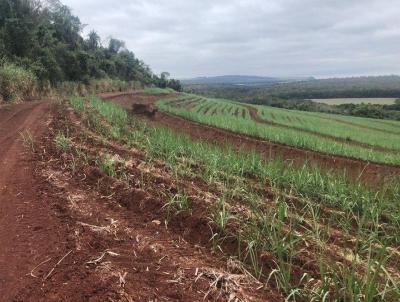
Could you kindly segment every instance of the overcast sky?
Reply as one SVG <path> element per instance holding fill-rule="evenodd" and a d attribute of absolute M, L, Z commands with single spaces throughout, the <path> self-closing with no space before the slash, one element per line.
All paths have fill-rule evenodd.
<path fill-rule="evenodd" d="M 64 4 L 68 5 L 87 27 L 85 33 L 94 28 L 105 41 L 110 36 L 124 40 L 129 49 L 151 66 L 153 72 L 169 71 L 172 76 L 182 78 L 231 74 L 277 76 L 315 76 L 319 77 L 365 75 L 400 74 L 400 0 L 217 0 L 61 0 Z"/>

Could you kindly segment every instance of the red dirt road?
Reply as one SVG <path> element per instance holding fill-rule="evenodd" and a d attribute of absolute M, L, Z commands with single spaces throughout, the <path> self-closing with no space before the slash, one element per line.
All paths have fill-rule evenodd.
<path fill-rule="evenodd" d="M 45 128 L 45 123 L 48 118 L 49 104 L 45 102 L 34 102 L 0 108 L 0 243 L 0 301 L 12 301 L 22 287 L 26 286 L 27 275 L 35 265 L 41 261 L 40 257 L 48 249 L 53 250 L 57 247 L 52 245 L 53 241 L 58 241 L 57 230 L 52 228 L 52 232 L 42 232 L 43 228 L 50 228 L 52 220 L 49 207 L 38 194 L 38 184 L 34 178 L 35 171 L 29 154 L 23 144 L 20 133 L 27 130 L 36 137 L 42 133 Z"/>

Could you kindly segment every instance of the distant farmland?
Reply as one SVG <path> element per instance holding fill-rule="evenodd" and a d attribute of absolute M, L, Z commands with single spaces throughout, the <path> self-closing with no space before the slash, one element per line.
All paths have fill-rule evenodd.
<path fill-rule="evenodd" d="M 328 99 L 312 99 L 312 101 L 323 103 L 331 105 L 350 104 L 363 104 L 361 103 L 370 104 L 390 105 L 395 103 L 396 98 L 332 98 Z"/>

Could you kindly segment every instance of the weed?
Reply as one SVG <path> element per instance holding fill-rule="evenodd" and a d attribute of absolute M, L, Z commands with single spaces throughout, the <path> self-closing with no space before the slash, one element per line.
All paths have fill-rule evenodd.
<path fill-rule="evenodd" d="M 219 229 L 223 231 L 226 227 L 230 219 L 234 218 L 230 214 L 226 204 L 225 199 L 224 197 L 219 197 L 221 198 L 218 198 L 212 210 L 212 220 L 216 225 Z"/>
<path fill-rule="evenodd" d="M 167 193 L 166 196 L 166 201 L 163 207 L 163 209 L 167 209 L 167 216 L 170 217 L 172 212 L 176 214 L 189 210 L 189 205 L 188 198 L 185 192 L 184 191 L 179 189 L 177 193 L 175 194 Z"/>
<path fill-rule="evenodd" d="M 23 142 L 24 147 L 27 148 L 31 153 L 35 152 L 35 143 L 34 138 L 32 134 L 29 130 L 26 130 L 22 132 L 21 131 L 20 135 Z"/>
<path fill-rule="evenodd" d="M 102 172 L 107 175 L 111 177 L 116 177 L 117 174 L 116 169 L 116 164 L 115 162 L 109 154 L 103 154 L 98 158 L 96 162 L 98 167 L 100 170 Z"/>
<path fill-rule="evenodd" d="M 53 141 L 58 150 L 64 152 L 68 150 L 69 148 L 69 142 L 65 135 L 61 132 L 58 132 L 54 138 Z"/>

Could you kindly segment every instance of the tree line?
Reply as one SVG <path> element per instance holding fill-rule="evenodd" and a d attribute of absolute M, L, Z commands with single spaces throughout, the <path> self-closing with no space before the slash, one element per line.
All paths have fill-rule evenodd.
<path fill-rule="evenodd" d="M 106 45 L 102 44 L 100 37 L 95 31 L 90 32 L 87 37 L 81 37 L 84 26 L 78 17 L 73 15 L 70 9 L 57 0 L 40 1 L 36 0 L 0 0 L 0 66 L 13 65 L 31 72 L 40 84 L 48 83 L 54 85 L 64 82 L 77 82 L 88 83 L 92 79 L 112 79 L 130 82 L 134 81 L 146 86 L 152 85 L 163 88 L 168 87 L 181 91 L 181 83 L 177 80 L 169 80 L 169 73 L 163 73 L 159 76 L 153 73 L 149 66 L 136 57 L 134 53 L 126 48 L 124 42 L 111 37 Z"/>
<path fill-rule="evenodd" d="M 383 97 L 400 98 L 400 76 L 391 75 L 393 76 L 380 76 L 322 79 L 317 80 L 315 79 L 311 80 L 264 84 L 248 83 L 242 85 L 222 84 L 198 84 L 184 85 L 185 90 L 190 92 L 204 94 L 216 97 L 230 97 L 236 99 L 246 100 L 267 97 L 275 97 L 283 99 L 313 99 L 336 98 L 381 98 Z"/>

